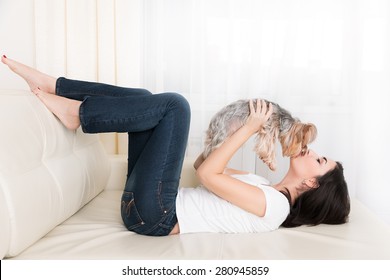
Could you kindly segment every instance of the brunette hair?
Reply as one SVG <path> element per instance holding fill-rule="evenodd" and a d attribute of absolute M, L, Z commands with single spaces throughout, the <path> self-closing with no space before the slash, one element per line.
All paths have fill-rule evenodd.
<path fill-rule="evenodd" d="M 337 166 L 332 170 L 317 179 L 319 187 L 306 191 L 297 198 L 293 205 L 291 205 L 291 199 L 289 193 L 284 193 L 290 202 L 290 212 L 286 219 L 282 224 L 283 227 L 295 227 L 303 225 L 317 225 L 322 223 L 327 224 L 342 224 L 347 222 L 350 209 L 350 201 L 347 184 L 344 177 L 342 164 L 337 161 Z"/>

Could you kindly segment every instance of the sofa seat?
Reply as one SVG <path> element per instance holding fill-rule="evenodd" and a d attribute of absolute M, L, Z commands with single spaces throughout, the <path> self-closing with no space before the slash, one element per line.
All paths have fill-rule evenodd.
<path fill-rule="evenodd" d="M 153 237 L 143 236 L 127 231 L 121 220 L 119 207 L 122 190 L 116 189 L 125 179 L 126 161 L 124 157 L 113 157 L 111 170 L 116 170 L 115 177 L 111 179 L 106 189 L 71 217 L 59 225 L 29 248 L 13 259 L 21 259 L 150 259 L 207 259 L 211 260 L 226 259 L 270 259 L 274 260 L 307 259 L 318 259 L 322 260 L 343 259 L 357 260 L 362 259 L 390 259 L 390 229 L 359 201 L 352 199 L 352 209 L 349 223 L 342 225 L 321 225 L 313 227 L 302 227 L 290 229 L 282 228 L 272 232 L 256 234 L 224 234 L 208 233 L 186 234 L 163 237 Z M 183 169 L 182 187 L 190 187 L 197 183 L 192 168 L 192 159 L 186 159 Z"/>

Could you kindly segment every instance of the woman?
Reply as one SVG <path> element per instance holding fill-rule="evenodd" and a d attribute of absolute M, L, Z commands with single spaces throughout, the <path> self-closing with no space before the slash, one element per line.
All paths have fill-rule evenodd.
<path fill-rule="evenodd" d="M 277 229 L 281 224 L 285 227 L 294 227 L 302 225 L 316 225 L 321 223 L 332 224 L 346 223 L 350 209 L 350 205 L 347 185 L 344 178 L 342 165 L 338 162 L 319 156 L 312 150 L 308 150 L 295 157 L 290 158 L 290 164 L 288 172 L 280 182 L 272 186 L 264 178 L 245 172 L 226 168 L 228 162 L 237 150 L 254 134 L 265 124 L 272 112 L 272 107 L 267 110 L 265 101 L 258 101 L 256 108 L 250 103 L 250 115 L 246 124 L 234 134 L 219 148 L 213 152 L 204 160 L 201 154 L 194 165 L 201 183 L 210 191 L 222 199 L 210 199 L 213 203 L 201 203 L 210 197 L 205 189 L 179 191 L 178 200 L 181 204 L 177 202 L 179 221 L 181 232 L 197 232 L 200 225 L 204 226 L 204 231 L 240 232 L 259 232 Z M 187 216 L 179 217 L 184 212 Z M 182 197 L 181 192 L 187 192 Z M 231 204 L 238 206 L 233 208 Z"/>
<path fill-rule="evenodd" d="M 249 120 L 219 148 L 203 161 L 197 164 L 197 174 L 203 186 L 195 188 L 178 188 L 180 175 L 188 134 L 190 118 L 190 110 L 187 102 L 182 96 L 172 93 L 167 93 L 152 95 L 148 90 L 123 88 L 104 84 L 70 80 L 62 77 L 57 79 L 3 56 L 1 61 L 27 82 L 31 90 L 67 128 L 73 130 L 80 126 L 85 133 L 114 132 L 128 132 L 129 138 L 128 173 L 121 204 L 121 213 L 125 226 L 130 230 L 140 234 L 158 236 L 181 233 L 200 232 L 258 232 L 274 230 L 282 224 L 287 227 L 309 224 L 313 225 L 323 223 L 337 224 L 346 222 L 349 212 L 349 198 L 341 164 L 324 157 L 320 157 L 310 150 L 290 160 L 290 168 L 283 180 L 279 183 L 272 186 L 264 179 L 253 174 L 226 168 L 228 162 L 234 154 L 268 119 L 272 113 L 272 107 L 267 108 L 265 102 L 258 100 L 256 110 L 251 102 Z"/>

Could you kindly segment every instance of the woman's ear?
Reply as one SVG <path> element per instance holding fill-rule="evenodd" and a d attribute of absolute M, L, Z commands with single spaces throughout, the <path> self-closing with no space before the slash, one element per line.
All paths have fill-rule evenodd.
<path fill-rule="evenodd" d="M 320 187 L 319 186 L 318 182 L 316 178 L 312 178 L 310 179 L 305 179 L 303 182 L 303 184 L 310 188 L 311 189 L 316 188 Z"/>

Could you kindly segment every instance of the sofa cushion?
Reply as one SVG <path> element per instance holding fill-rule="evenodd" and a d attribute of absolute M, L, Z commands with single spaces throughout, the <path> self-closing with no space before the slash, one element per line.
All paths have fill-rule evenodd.
<path fill-rule="evenodd" d="M 53 114 L 49 112 L 36 96 L 27 91 L 0 90 L 0 126 L 2 130 L 0 138 L 0 204 L 2 232 L 0 242 L 0 256 L 15 256 L 35 242 L 60 223 L 67 219 L 103 190 L 109 177 L 110 167 L 108 159 L 97 135 L 86 135 L 79 130 L 75 132 L 67 130 Z"/>

